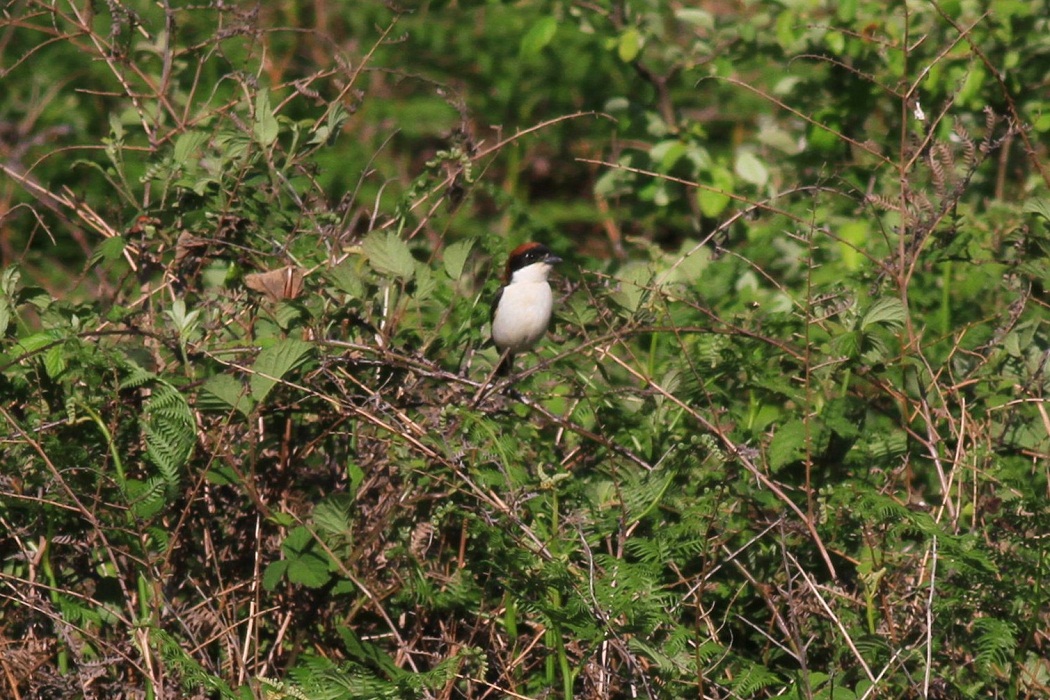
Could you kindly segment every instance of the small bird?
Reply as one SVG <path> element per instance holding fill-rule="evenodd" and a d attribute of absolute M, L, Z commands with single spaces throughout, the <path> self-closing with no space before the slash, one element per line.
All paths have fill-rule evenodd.
<path fill-rule="evenodd" d="M 511 252 L 507 264 L 505 282 L 492 302 L 491 329 L 492 340 L 502 357 L 496 371 L 499 375 L 504 376 L 510 373 L 515 353 L 532 348 L 547 332 L 552 314 L 553 296 L 548 277 L 552 267 L 562 261 L 547 246 L 532 241 L 521 245 Z"/>

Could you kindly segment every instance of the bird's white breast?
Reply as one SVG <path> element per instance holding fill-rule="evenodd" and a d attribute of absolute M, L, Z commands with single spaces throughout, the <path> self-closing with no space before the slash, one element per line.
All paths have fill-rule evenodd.
<path fill-rule="evenodd" d="M 501 351 L 509 349 L 514 352 L 532 347 L 548 330 L 553 303 L 553 295 L 549 285 L 545 280 L 541 282 L 517 282 L 504 288 L 492 324 L 492 339 Z"/>

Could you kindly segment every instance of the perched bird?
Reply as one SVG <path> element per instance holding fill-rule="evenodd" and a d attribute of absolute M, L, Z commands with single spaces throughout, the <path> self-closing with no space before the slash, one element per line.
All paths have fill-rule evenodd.
<path fill-rule="evenodd" d="M 505 279 L 492 304 L 491 327 L 492 340 L 502 356 L 496 372 L 501 375 L 510 374 L 514 354 L 531 348 L 547 333 L 552 313 L 553 296 L 548 277 L 552 267 L 562 261 L 547 246 L 535 242 L 530 242 L 521 245 L 512 251 L 508 260 Z"/>

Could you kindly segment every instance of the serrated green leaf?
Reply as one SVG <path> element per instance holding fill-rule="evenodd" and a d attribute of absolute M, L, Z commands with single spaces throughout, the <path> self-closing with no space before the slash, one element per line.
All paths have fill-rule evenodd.
<path fill-rule="evenodd" d="M 361 278 L 357 265 L 351 260 L 347 260 L 339 265 L 326 271 L 325 275 L 329 281 L 335 285 L 339 290 L 355 298 L 361 298 L 364 294 L 364 284 Z"/>
<path fill-rule="evenodd" d="M 286 556 L 291 557 L 297 556 L 307 550 L 313 541 L 313 536 L 307 527 L 299 526 L 290 530 L 281 545 L 282 550 Z"/>
<path fill-rule="evenodd" d="M 287 573 L 289 581 L 311 588 L 316 588 L 324 585 L 331 579 L 327 558 L 314 551 L 315 543 L 313 534 L 306 528 L 300 526 L 291 530 L 281 545 L 282 551 L 287 561 Z"/>
<path fill-rule="evenodd" d="M 878 324 L 893 328 L 901 327 L 906 320 L 907 314 L 906 309 L 903 303 L 899 298 L 891 297 L 883 297 L 874 301 L 865 314 L 860 325 L 862 330 L 872 325 Z"/>
<path fill-rule="evenodd" d="M 522 38 L 520 46 L 520 54 L 524 57 L 531 57 L 539 54 L 553 39 L 557 30 L 557 19 L 552 16 L 546 16 L 537 21 Z"/>
<path fill-rule="evenodd" d="M 768 453 L 770 468 L 775 471 L 788 464 L 801 459 L 804 454 L 805 441 L 806 437 L 805 426 L 801 421 L 792 420 L 779 427 L 775 433 L 769 446 Z"/>
<path fill-rule="evenodd" d="M 418 301 L 422 301 L 430 298 L 437 286 L 433 272 L 430 267 L 422 263 L 417 263 L 415 274 L 415 288 L 412 292 L 412 297 Z"/>
<path fill-rule="evenodd" d="M 223 406 L 223 410 L 234 408 L 247 418 L 254 407 L 254 402 L 248 394 L 244 385 L 234 377 L 226 374 L 214 376 L 208 379 L 201 388 L 203 393 L 200 398 L 204 403 L 203 408 L 211 408 L 205 394 L 219 401 Z"/>
<path fill-rule="evenodd" d="M 287 331 L 297 324 L 305 315 L 303 307 L 296 303 L 291 303 L 287 301 L 282 301 L 276 307 L 273 312 L 274 319 L 282 330 Z"/>
<path fill-rule="evenodd" d="M 250 381 L 250 389 L 252 398 L 259 402 L 263 401 L 266 396 L 272 389 L 288 372 L 302 364 L 307 358 L 313 347 L 311 343 L 297 339 L 285 339 L 272 346 L 261 351 L 252 367 L 253 371 Z"/>
<path fill-rule="evenodd" d="M 150 461 L 157 467 L 168 494 L 173 494 L 196 443 L 196 426 L 193 414 L 185 397 L 174 387 L 161 381 L 145 404 L 140 422 Z"/>
<path fill-rule="evenodd" d="M 1034 213 L 1039 215 L 1050 223 L 1050 200 L 1043 198 L 1034 198 L 1025 202 L 1023 209 L 1025 213 Z"/>
<path fill-rule="evenodd" d="M 449 277 L 457 281 L 462 275 L 469 255 L 474 243 L 473 239 L 458 241 L 445 247 L 443 257 L 444 268 Z"/>
<path fill-rule="evenodd" d="M 280 583 L 287 572 L 288 566 L 287 560 L 277 560 L 272 562 L 265 568 L 262 580 L 263 588 L 269 591 L 273 591 Z"/>
<path fill-rule="evenodd" d="M 44 355 L 44 366 L 48 376 L 52 379 L 56 379 L 63 373 L 67 366 L 66 357 L 66 348 L 62 344 L 49 348 Z"/>
<path fill-rule="evenodd" d="M 100 261 L 113 262 L 120 259 L 126 246 L 126 240 L 121 236 L 112 236 L 100 242 L 90 260 L 90 264 L 93 265 Z"/>
<path fill-rule="evenodd" d="M 192 158 L 193 162 L 197 162 L 201 155 L 202 148 L 209 138 L 208 134 L 196 131 L 191 131 L 179 135 L 174 144 L 172 159 L 177 166 L 184 167 L 188 161 Z"/>
<path fill-rule="evenodd" d="M 858 331 L 847 331 L 833 338 L 831 342 L 831 348 L 834 353 L 848 358 L 853 359 L 857 357 L 861 346 L 862 334 Z"/>
<path fill-rule="evenodd" d="M 351 514 L 354 510 L 353 499 L 351 495 L 345 493 L 329 496 L 315 506 L 312 516 L 313 521 L 318 531 L 333 535 L 348 536 L 352 527 Z"/>
<path fill-rule="evenodd" d="M 270 102 L 268 90 L 262 87 L 256 95 L 253 131 L 253 136 L 260 145 L 267 147 L 276 141 L 279 129 L 277 120 L 273 112 Z"/>
<path fill-rule="evenodd" d="M 288 561 L 287 573 L 289 581 L 311 588 L 319 588 L 327 583 L 331 578 L 326 560 L 315 554 L 309 553 Z"/>
<path fill-rule="evenodd" d="M 369 235 L 363 242 L 361 247 L 372 268 L 381 274 L 400 278 L 404 280 L 411 279 L 415 271 L 415 261 L 408 246 L 394 231 L 378 231 Z"/>
<path fill-rule="evenodd" d="M 645 286 L 652 281 L 652 273 L 647 264 L 637 262 L 628 263 L 619 271 L 618 278 L 620 283 L 619 289 L 610 296 L 615 302 L 631 313 L 636 312 L 646 292 Z"/>
<path fill-rule="evenodd" d="M 24 303 L 34 306 L 37 310 L 42 311 L 46 310 L 54 300 L 54 297 L 46 290 L 40 287 L 32 286 L 28 286 L 21 289 L 17 298 L 17 303 L 21 304 Z"/>

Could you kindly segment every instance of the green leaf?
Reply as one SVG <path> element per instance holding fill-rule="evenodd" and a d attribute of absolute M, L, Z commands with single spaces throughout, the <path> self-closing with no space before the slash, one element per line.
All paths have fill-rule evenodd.
<path fill-rule="evenodd" d="M 848 270 L 853 271 L 859 270 L 865 259 L 861 253 L 870 237 L 871 225 L 867 220 L 858 220 L 845 223 L 838 228 L 839 248 L 843 264 Z"/>
<path fill-rule="evenodd" d="M 185 397 L 172 385 L 160 382 L 145 405 L 140 423 L 147 448 L 147 456 L 158 469 L 169 494 L 174 493 L 196 443 L 196 425 L 193 413 Z"/>
<path fill-rule="evenodd" d="M 119 142 L 124 138 L 125 132 L 124 126 L 121 122 L 119 116 L 114 112 L 110 112 L 108 120 L 113 140 Z"/>
<path fill-rule="evenodd" d="M 326 584 L 331 578 L 327 556 L 315 551 L 316 542 L 312 533 L 306 527 L 296 527 L 289 532 L 281 547 L 287 561 L 287 573 L 289 581 L 311 588 L 317 588 Z"/>
<path fill-rule="evenodd" d="M 854 360 L 859 354 L 863 337 L 859 331 L 847 331 L 834 337 L 831 342 L 831 348 L 834 353 Z"/>
<path fill-rule="evenodd" d="M 825 44 L 833 54 L 840 54 L 844 52 L 845 48 L 845 36 L 840 32 L 834 31 L 830 31 L 825 34 L 824 39 Z"/>
<path fill-rule="evenodd" d="M 620 35 L 617 44 L 617 54 L 622 61 L 626 63 L 632 62 L 637 58 L 640 53 L 644 43 L 643 37 L 636 27 L 630 27 Z"/>
<path fill-rule="evenodd" d="M 354 298 L 359 298 L 365 295 L 365 287 L 358 266 L 353 263 L 354 259 L 350 259 L 326 271 L 324 276 L 342 292 Z"/>
<path fill-rule="evenodd" d="M 183 168 L 192 157 L 194 164 L 200 159 L 203 145 L 206 143 L 209 137 L 207 133 L 196 131 L 190 131 L 179 135 L 175 142 L 172 158 L 175 164 Z"/>
<path fill-rule="evenodd" d="M 737 157 L 734 169 L 737 175 L 745 181 L 759 187 L 765 186 L 769 179 L 769 172 L 765 165 L 751 152 L 746 150 L 740 152 Z"/>
<path fill-rule="evenodd" d="M 450 245 L 445 247 L 443 258 L 444 266 L 446 272 L 451 279 L 458 280 L 462 275 L 474 242 L 471 238 L 470 240 L 458 241 Z"/>
<path fill-rule="evenodd" d="M 121 236 L 112 236 L 99 243 L 91 259 L 89 264 L 94 264 L 101 260 L 108 262 L 114 262 L 122 257 L 126 244 L 125 239 Z"/>
<path fill-rule="evenodd" d="M 710 173 L 712 181 L 710 188 L 704 187 L 698 189 L 697 196 L 702 213 L 709 218 L 714 218 L 721 214 L 733 199 L 728 194 L 733 192 L 734 186 L 733 174 L 724 168 L 716 166 L 712 168 Z"/>
<path fill-rule="evenodd" d="M 288 560 L 288 578 L 290 582 L 303 585 L 309 588 L 319 588 L 327 584 L 331 577 L 326 560 L 315 554 L 310 553 Z"/>
<path fill-rule="evenodd" d="M 878 324 L 893 328 L 898 328 L 904 324 L 907 316 L 905 306 L 899 298 L 891 297 L 883 297 L 876 300 L 864 315 L 860 326 L 862 330 L 872 325 Z"/>
<path fill-rule="evenodd" d="M 418 301 L 422 301 L 428 299 L 433 293 L 437 286 L 432 269 L 428 266 L 422 263 L 417 263 L 415 274 L 415 286 L 411 296 Z"/>
<path fill-rule="evenodd" d="M 268 147 L 276 141 L 278 134 L 278 123 L 271 107 L 268 90 L 262 87 L 256 95 L 253 134 L 254 138 L 261 146 Z"/>
<path fill-rule="evenodd" d="M 254 402 L 248 394 L 245 386 L 234 377 L 227 374 L 221 374 L 210 378 L 201 386 L 202 394 L 199 398 L 203 403 L 202 408 L 214 408 L 203 394 L 219 401 L 222 406 L 222 410 L 235 409 L 245 416 L 249 416 L 254 407 Z"/>
<path fill-rule="evenodd" d="M 314 132 L 307 145 L 313 145 L 330 144 L 340 132 L 342 126 L 349 116 L 348 112 L 342 104 L 338 103 L 332 103 L 326 115 L 324 124 L 318 123 L 315 128 Z"/>
<path fill-rule="evenodd" d="M 690 284 L 702 279 L 702 274 L 707 270 L 711 263 L 712 255 L 711 248 L 707 246 L 698 246 L 696 241 L 691 239 L 684 239 L 680 247 L 681 255 L 674 263 L 674 273 L 671 279 Z"/>
<path fill-rule="evenodd" d="M 988 82 L 987 75 L 985 71 L 980 63 L 973 63 L 967 74 L 962 86 L 957 92 L 955 96 L 957 101 L 969 105 L 976 105 L 982 91 Z"/>
<path fill-rule="evenodd" d="M 659 167 L 661 171 L 665 172 L 669 171 L 676 162 L 686 154 L 688 146 L 679 139 L 667 139 L 656 144 L 650 151 L 650 156 L 652 160 L 659 163 Z"/>
<path fill-rule="evenodd" d="M 793 11 L 783 11 L 778 13 L 775 25 L 775 36 L 776 40 L 785 51 L 791 52 L 795 50 L 794 45 L 799 39 L 801 32 L 804 28 L 800 27 L 799 16 Z"/>
<path fill-rule="evenodd" d="M 369 235 L 362 243 L 362 249 L 368 259 L 370 265 L 381 274 L 400 278 L 406 280 L 411 279 L 415 271 L 415 261 L 408 246 L 394 231 L 378 231 Z"/>
<path fill-rule="evenodd" d="M 199 322 L 200 310 L 188 311 L 184 299 L 178 298 L 173 301 L 171 309 L 165 310 L 164 315 L 168 317 L 172 325 L 178 333 L 181 340 L 185 341 L 191 338 L 195 334 L 199 327 Z"/>
<path fill-rule="evenodd" d="M 546 16 L 537 21 L 522 38 L 520 46 L 520 55 L 524 57 L 530 57 L 538 55 L 553 39 L 557 30 L 557 19 L 552 16 Z"/>
<path fill-rule="evenodd" d="M 792 420 L 779 427 L 773 437 L 768 450 L 768 456 L 771 468 L 775 471 L 788 464 L 801 459 L 804 453 L 806 434 L 805 424 L 798 420 Z"/>
<path fill-rule="evenodd" d="M 288 560 L 277 560 L 270 563 L 263 572 L 262 583 L 265 589 L 269 591 L 274 591 L 286 574 L 288 569 Z"/>
<path fill-rule="evenodd" d="M 397 677 L 401 671 L 399 665 L 380 647 L 367 641 L 362 640 L 349 626 L 339 625 L 335 629 L 341 637 L 350 658 L 358 661 L 367 663 L 371 667 L 380 669 L 390 677 Z"/>
<path fill-rule="evenodd" d="M 221 486 L 230 485 L 239 485 L 243 483 L 241 475 L 237 473 L 236 469 L 229 467 L 231 466 L 220 464 L 215 464 L 206 472 L 206 476 L 209 483 Z"/>
<path fill-rule="evenodd" d="M 312 344 L 306 341 L 295 339 L 284 339 L 276 344 L 261 351 L 253 365 L 253 372 L 250 380 L 251 396 L 260 403 L 272 389 L 288 372 L 302 364 L 307 358 L 313 348 Z"/>
<path fill-rule="evenodd" d="M 1008 667 L 1014 657 L 1017 644 L 1016 637 L 1016 629 L 1012 621 L 986 617 L 974 620 L 976 660 L 979 664 L 992 665 L 1002 668 Z"/>
<path fill-rule="evenodd" d="M 1034 213 L 1039 215 L 1048 222 L 1050 222 L 1050 200 L 1043 198 L 1035 198 L 1027 201 L 1024 205 L 1023 209 L 1025 213 Z"/>
<path fill-rule="evenodd" d="M 365 474 L 363 469 L 354 461 L 349 461 L 347 465 L 347 476 L 349 480 L 349 484 L 347 490 L 349 495 L 356 497 L 358 489 L 364 480 Z"/>
<path fill-rule="evenodd" d="M 705 10 L 693 8 L 683 8 L 675 11 L 675 16 L 679 21 L 700 29 L 710 30 L 714 30 L 715 26 L 714 17 L 711 13 Z"/>
<path fill-rule="evenodd" d="M 629 262 L 619 271 L 618 278 L 620 283 L 618 291 L 612 293 L 611 298 L 618 304 L 631 313 L 636 312 L 647 292 L 645 286 L 652 282 L 652 273 L 647 264 L 636 262 Z"/>
<path fill-rule="evenodd" d="M 6 267 L 0 277 L 0 294 L 9 297 L 14 297 L 19 289 L 21 280 L 21 271 L 17 266 Z"/>
<path fill-rule="evenodd" d="M 166 485 L 164 479 L 153 477 L 146 482 L 136 479 L 128 479 L 124 484 L 128 501 L 136 517 L 144 519 L 151 518 L 163 510 L 165 503 L 164 495 L 166 490 Z"/>
<path fill-rule="evenodd" d="M 65 370 L 67 366 L 66 349 L 62 344 L 51 347 L 44 353 L 44 366 L 49 378 L 54 379 L 58 378 Z"/>
<path fill-rule="evenodd" d="M 312 515 L 313 521 L 319 533 L 326 533 L 339 536 L 349 536 L 352 527 L 351 515 L 354 510 L 353 499 L 351 495 L 343 493 L 329 496 L 315 506 Z"/>

